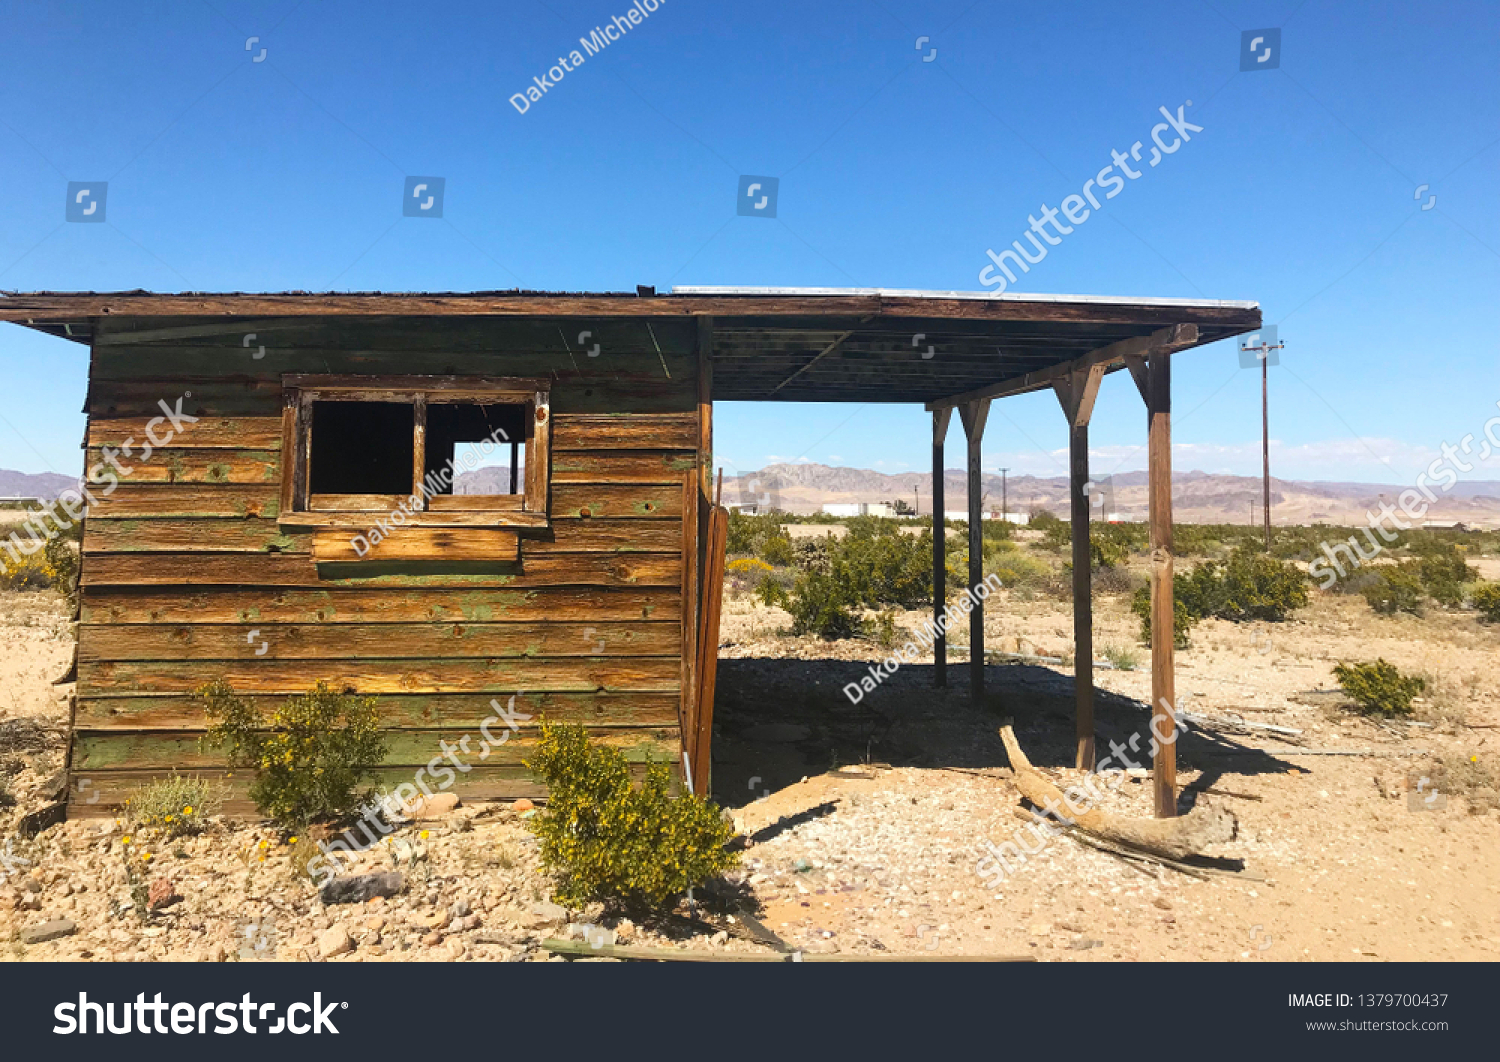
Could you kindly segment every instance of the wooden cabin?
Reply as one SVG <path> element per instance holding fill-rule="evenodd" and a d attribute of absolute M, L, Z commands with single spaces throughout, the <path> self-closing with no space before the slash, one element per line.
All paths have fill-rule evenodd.
<path fill-rule="evenodd" d="M 943 443 L 952 409 L 961 411 L 971 483 L 979 476 L 979 444 L 991 400 L 1048 387 L 1059 394 L 1073 440 L 1074 546 L 1085 557 L 1079 601 L 1079 761 L 1093 766 L 1086 483 L 1088 418 L 1102 374 L 1128 367 L 1147 401 L 1151 437 L 1154 592 L 1170 614 L 1169 355 L 1261 326 L 1255 303 L 829 289 L 676 289 L 669 295 L 642 287 L 634 294 L 270 294 L 29 293 L 0 296 L 0 318 L 89 345 L 85 477 L 91 494 L 83 539 L 76 692 L 69 760 L 72 814 L 107 814 L 139 783 L 173 770 L 223 776 L 222 761 L 198 748 L 205 721 L 190 692 L 219 677 L 266 710 L 319 681 L 379 696 L 391 754 L 379 772 L 392 787 L 467 734 L 477 750 L 480 725 L 502 705 L 531 719 L 457 778 L 451 790 L 467 801 L 545 795 L 522 764 L 540 718 L 581 723 L 636 762 L 667 762 L 683 784 L 706 793 L 711 775 L 712 694 L 723 517 L 711 498 L 713 400 L 920 403 L 933 413 L 935 511 L 942 512 Z M 1171 638 L 1153 648 L 1154 701 L 1171 700 Z M 973 627 L 970 692 L 983 690 L 982 626 Z M 244 773 L 228 778 L 232 810 L 247 810 Z M 948 681 L 939 644 L 935 681 Z"/>

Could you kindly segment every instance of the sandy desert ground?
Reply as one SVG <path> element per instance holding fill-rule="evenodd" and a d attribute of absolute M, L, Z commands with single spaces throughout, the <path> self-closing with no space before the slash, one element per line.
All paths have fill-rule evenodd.
<path fill-rule="evenodd" d="M 1010 716 L 1032 761 L 1066 783 L 1072 772 L 1072 670 L 1034 662 L 990 665 L 985 700 L 970 702 L 963 647 L 953 647 L 949 689 L 933 690 L 930 662 L 911 663 L 855 705 L 840 690 L 886 653 L 868 641 L 829 642 L 786 635 L 787 616 L 734 593 L 726 601 L 718 692 L 714 789 L 749 839 L 743 869 L 733 875 L 764 928 L 802 952 L 1027 956 L 1055 960 L 1483 960 L 1500 958 L 1500 812 L 1492 772 L 1500 749 L 1499 631 L 1465 612 L 1376 618 L 1359 599 L 1320 597 L 1293 622 L 1255 629 L 1207 620 L 1178 658 L 1180 688 L 1195 711 L 1297 728 L 1305 745 L 1198 729 L 1178 743 L 1183 808 L 1200 801 L 1229 806 L 1240 823 L 1236 839 L 1208 853 L 1222 873 L 1201 877 L 1132 863 L 1057 836 L 993 890 L 975 873 L 987 841 L 1007 841 L 1023 824 L 996 726 Z M 132 909 L 122 856 L 129 823 L 68 821 L 27 840 L 16 832 L 22 814 L 41 805 L 60 767 L 70 685 L 52 686 L 71 655 L 70 628 L 55 594 L 0 594 L 0 762 L 16 805 L 0 808 L 0 844 L 12 859 L 0 895 L 0 953 L 13 960 L 279 959 L 341 961 L 546 959 L 539 942 L 601 916 L 600 908 L 572 916 L 553 906 L 520 812 L 508 805 L 462 807 L 404 827 L 365 857 L 361 870 L 399 868 L 408 882 L 403 896 L 328 907 L 291 871 L 293 848 L 267 824 L 221 822 L 202 835 L 159 847 L 154 875 L 182 898 L 142 922 Z M 1337 660 L 1381 656 L 1433 680 L 1415 725 L 1374 723 L 1338 707 L 1330 670 Z M 605 917 L 621 943 L 765 953 L 731 900 L 715 901 L 645 927 Z M 1050 598 L 1006 599 L 991 607 L 986 636 L 990 648 L 1048 657 L 1070 647 L 1070 605 Z M 1150 678 L 1145 649 L 1137 671 L 1099 671 L 1098 729 L 1103 741 L 1143 731 Z M 1136 623 L 1119 599 L 1102 598 L 1096 613 L 1096 646 L 1133 646 Z M 1150 781 L 1141 770 L 1107 798 L 1113 811 L 1150 815 Z M 26 944 L 27 929 L 66 918 L 74 931 L 53 941 Z M 1410 778 L 1437 778 L 1436 807 L 1411 800 Z M 267 948 L 246 947 L 247 925 Z"/>

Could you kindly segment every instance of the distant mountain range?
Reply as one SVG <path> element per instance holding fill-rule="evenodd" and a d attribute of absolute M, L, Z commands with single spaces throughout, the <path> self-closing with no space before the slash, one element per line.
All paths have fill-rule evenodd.
<path fill-rule="evenodd" d="M 887 473 L 809 463 L 775 465 L 723 481 L 725 502 L 761 502 L 792 513 L 813 513 L 828 503 L 904 501 L 925 515 L 932 513 L 930 474 L 921 472 Z M 1382 499 L 1394 503 L 1409 485 L 1284 480 L 1272 477 L 1272 522 L 1284 524 L 1363 523 L 1367 511 L 1377 510 Z M 1248 523 L 1260 520 L 1261 479 L 1188 471 L 1173 476 L 1174 518 L 1179 522 Z M 1484 527 L 1500 527 L 1500 481 L 1460 482 L 1430 506 L 1426 518 L 1435 522 L 1459 521 Z M 1067 478 L 1023 476 L 1008 477 L 1004 503 L 1009 511 L 1023 513 L 1045 508 L 1063 516 L 1069 507 Z M 1144 519 L 1147 509 L 1146 472 L 1129 472 L 1102 479 L 1103 509 L 1124 519 Z M 75 479 L 55 473 L 30 474 L 0 469 L 0 498 L 55 498 L 65 488 L 78 485 Z M 497 493 L 508 490 L 509 468 L 483 467 L 458 476 L 456 494 Z M 951 468 L 944 474 L 945 510 L 960 511 L 966 509 L 966 474 Z M 984 508 L 997 511 L 1002 508 L 1002 476 L 988 473 L 981 475 Z"/>
<path fill-rule="evenodd" d="M 792 513 L 818 512 L 825 503 L 904 501 L 925 515 L 932 513 L 930 472 L 908 472 L 893 474 L 809 463 L 772 465 L 758 471 L 724 479 L 724 501 L 770 504 Z M 1410 485 L 1291 481 L 1272 477 L 1272 515 L 1274 524 L 1363 524 L 1366 511 L 1378 511 L 1382 498 L 1393 504 Z M 1188 471 L 1173 477 L 1174 518 L 1179 522 L 1210 523 L 1248 523 L 1261 520 L 1262 479 Z M 1459 482 L 1446 496 L 1435 486 L 1438 497 L 1425 516 L 1430 521 L 1458 521 L 1488 527 L 1500 526 L 1500 481 Z M 1004 489 L 1007 511 L 1023 513 L 1042 508 L 1064 516 L 1068 510 L 1069 484 L 1065 477 L 1044 478 L 1026 475 L 1009 477 Z M 1146 472 L 1128 472 L 1100 480 L 1105 509 L 1123 519 L 1144 519 L 1147 509 Z M 963 511 L 967 505 L 967 476 L 962 470 L 949 469 L 944 474 L 945 511 Z M 1002 506 L 1002 476 L 985 472 L 981 477 L 984 509 L 999 511 Z"/>
<path fill-rule="evenodd" d="M 39 498 L 50 500 L 57 497 L 62 490 L 77 486 L 79 482 L 76 478 L 54 473 L 44 473 L 30 474 L 0 469 L 0 498 Z"/>

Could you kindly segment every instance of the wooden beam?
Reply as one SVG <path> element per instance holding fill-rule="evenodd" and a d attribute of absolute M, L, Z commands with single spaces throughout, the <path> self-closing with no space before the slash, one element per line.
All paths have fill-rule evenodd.
<path fill-rule="evenodd" d="M 95 344 L 101 346 L 119 346 L 153 342 L 216 337 L 227 335 L 247 335 L 280 330 L 309 328 L 308 321 L 300 318 L 274 318 L 270 319 L 242 319 L 203 324 L 119 332 L 98 331 L 94 338 Z"/>
<path fill-rule="evenodd" d="M 937 632 L 934 644 L 934 683 L 937 688 L 946 688 L 946 639 L 941 622 L 946 603 L 946 531 L 944 517 L 945 502 L 944 491 L 944 445 L 950 422 L 952 409 L 933 410 L 932 479 L 933 518 L 933 605 L 934 627 Z"/>
<path fill-rule="evenodd" d="M 1171 714 L 1175 706 L 1174 633 L 1170 406 L 1170 356 L 1164 352 L 1153 354 L 1148 361 L 1150 402 L 1149 406 L 1148 477 L 1151 560 L 1151 607 L 1152 729 L 1154 741 L 1153 781 L 1156 817 L 1176 817 L 1175 754 L 1175 722 Z"/>
<path fill-rule="evenodd" d="M 972 595 L 983 580 L 983 557 L 981 475 L 981 442 L 990 405 L 990 399 L 980 398 L 958 408 L 967 439 L 968 503 L 968 587 Z M 969 613 L 970 629 L 970 697 L 976 703 L 982 698 L 984 690 L 984 653 L 983 604 L 976 596 L 974 607 Z"/>
<path fill-rule="evenodd" d="M 957 407 L 976 400 L 1006 397 L 1052 386 L 1055 380 L 1069 378 L 1073 374 L 1100 366 L 1104 372 L 1120 363 L 1129 364 L 1128 358 L 1149 355 L 1158 351 L 1171 352 L 1196 345 L 1199 341 L 1199 330 L 1196 324 L 1174 324 L 1144 336 L 1117 341 L 1068 362 L 1038 370 L 926 404 L 928 411 L 946 407 Z"/>
<path fill-rule="evenodd" d="M 1149 408 L 1151 401 L 1149 372 L 1146 357 L 1141 355 L 1132 355 L 1125 358 L 1125 364 L 1130 373 L 1140 395 Z"/>
<path fill-rule="evenodd" d="M 773 388 L 770 393 L 775 394 L 809 369 L 824 357 L 832 352 L 856 331 L 851 329 L 842 333 L 805 364 L 793 372 Z"/>
<path fill-rule="evenodd" d="M 1096 763 L 1095 755 L 1090 520 L 1091 500 L 1085 491 L 1089 481 L 1088 425 L 1104 370 L 1103 364 L 1097 364 L 1054 383 L 1070 427 L 1070 505 L 1073 571 L 1072 576 L 1075 659 L 1075 723 L 1076 747 L 1075 768 L 1092 772 Z"/>

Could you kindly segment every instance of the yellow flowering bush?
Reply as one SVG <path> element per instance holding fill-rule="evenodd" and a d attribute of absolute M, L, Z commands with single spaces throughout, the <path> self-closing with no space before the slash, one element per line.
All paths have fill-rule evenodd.
<path fill-rule="evenodd" d="M 157 779 L 136 789 L 126 801 L 126 808 L 135 826 L 160 829 L 168 840 L 196 832 L 222 807 L 221 787 L 197 776 L 182 776 L 174 773 L 168 777 Z"/>
<path fill-rule="evenodd" d="M 78 570 L 78 525 L 73 525 L 63 534 L 55 535 L 30 554 L 21 553 L 18 549 L 0 549 L 0 589 L 21 590 L 54 588 L 71 595 Z M 0 537 L 7 545 L 11 545 L 11 531 L 29 547 L 37 536 L 15 524 L 0 525 Z"/>
<path fill-rule="evenodd" d="M 313 822 L 346 818 L 373 795 L 359 785 L 388 754 L 380 731 L 376 697 L 337 692 L 321 681 L 308 694 L 293 696 L 266 720 L 221 678 L 194 691 L 211 723 L 202 743 L 211 748 L 226 747 L 230 766 L 252 768 L 258 773 L 248 793 L 262 813 L 284 827 L 296 829 Z"/>
<path fill-rule="evenodd" d="M 525 764 L 545 780 L 549 789 L 546 811 L 530 819 L 527 827 L 540 838 L 542 866 L 558 875 L 557 900 L 576 908 L 596 899 L 631 907 L 657 906 L 739 863 L 739 855 L 724 848 L 734 833 L 717 806 L 693 794 L 670 796 L 670 775 L 664 763 L 649 764 L 642 785 L 633 786 L 625 757 L 616 749 L 591 744 L 582 725 L 554 725 L 543 721 L 536 755 Z"/>

